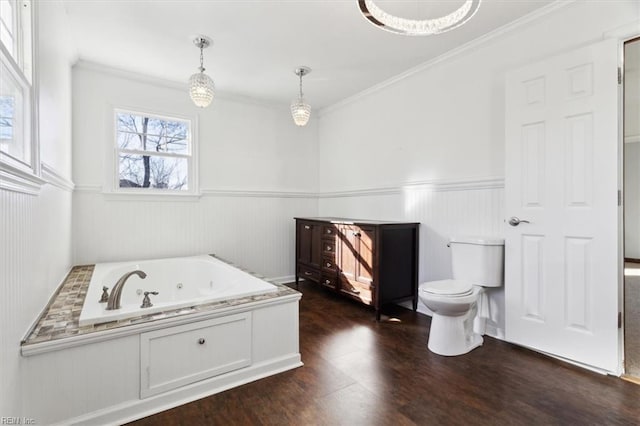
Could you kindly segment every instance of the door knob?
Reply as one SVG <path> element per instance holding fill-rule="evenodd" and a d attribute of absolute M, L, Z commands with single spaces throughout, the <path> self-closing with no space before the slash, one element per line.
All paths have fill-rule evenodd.
<path fill-rule="evenodd" d="M 531 223 L 527 220 L 522 220 L 515 216 L 512 216 L 508 221 L 509 225 L 514 226 L 514 227 L 519 225 L 521 223 Z"/>

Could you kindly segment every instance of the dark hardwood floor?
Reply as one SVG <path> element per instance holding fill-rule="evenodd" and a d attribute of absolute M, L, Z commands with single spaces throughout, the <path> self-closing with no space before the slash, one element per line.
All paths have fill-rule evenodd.
<path fill-rule="evenodd" d="M 130 425 L 445 425 L 640 425 L 640 387 L 615 377 L 599 375 L 486 336 L 484 345 L 468 354 L 457 357 L 442 357 L 428 351 L 426 342 L 431 318 L 392 305 L 382 312 L 391 317 L 380 323 L 375 323 L 373 311 L 327 292 L 313 284 L 302 281 L 300 287 L 303 294 L 300 307 L 300 342 L 303 367 L 267 378 L 136 421 Z"/>

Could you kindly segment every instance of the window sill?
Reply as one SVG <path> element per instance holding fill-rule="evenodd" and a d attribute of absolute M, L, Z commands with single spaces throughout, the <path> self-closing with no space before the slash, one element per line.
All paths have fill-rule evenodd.
<path fill-rule="evenodd" d="M 33 173 L 33 171 L 26 168 L 17 167 L 6 163 L 7 162 L 0 161 L 0 188 L 5 190 L 32 195 L 38 195 L 42 186 L 47 183 L 45 180 Z"/>

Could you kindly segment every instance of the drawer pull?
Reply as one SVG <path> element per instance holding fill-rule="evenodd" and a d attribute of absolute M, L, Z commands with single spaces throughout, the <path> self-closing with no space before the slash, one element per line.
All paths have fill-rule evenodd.
<path fill-rule="evenodd" d="M 331 251 L 331 246 L 326 246 L 326 250 L 329 251 Z"/>
<path fill-rule="evenodd" d="M 198 341 L 199 344 L 202 345 L 205 343 L 205 339 L 203 338 L 199 338 Z"/>
<path fill-rule="evenodd" d="M 327 234 L 331 234 L 332 232 L 332 230 L 331 229 L 327 229 L 326 232 Z"/>
<path fill-rule="evenodd" d="M 309 225 L 305 225 L 304 227 L 307 231 L 308 229 L 309 231 L 310 227 Z"/>
<path fill-rule="evenodd" d="M 326 267 L 330 268 L 332 265 L 331 263 L 327 262 L 326 265 Z"/>
<path fill-rule="evenodd" d="M 353 232 L 353 236 L 358 237 L 362 236 L 361 235 L 361 233 L 359 232 Z"/>
<path fill-rule="evenodd" d="M 328 279 L 326 279 L 325 282 L 326 285 L 330 285 L 331 283 L 332 282 Z"/>
<path fill-rule="evenodd" d="M 303 273 L 308 276 L 311 276 L 312 274 L 312 272 L 306 271 Z"/>

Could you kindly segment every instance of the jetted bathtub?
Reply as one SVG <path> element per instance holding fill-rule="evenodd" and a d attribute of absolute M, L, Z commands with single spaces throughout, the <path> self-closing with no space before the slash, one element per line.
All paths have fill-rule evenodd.
<path fill-rule="evenodd" d="M 79 319 L 80 327 L 90 325 L 136 317 L 149 314 L 185 308 L 217 301 L 234 299 L 268 293 L 277 291 L 277 287 L 267 282 L 209 255 L 190 257 L 124 262 L 96 264 Z M 99 303 L 104 287 L 108 287 L 109 295 L 118 280 L 125 274 L 139 269 L 148 275 L 143 280 L 137 275 L 130 275 L 121 292 L 121 309 L 106 310 L 107 302 Z M 145 292 L 158 292 L 157 296 L 149 294 L 153 307 L 141 308 Z"/>

